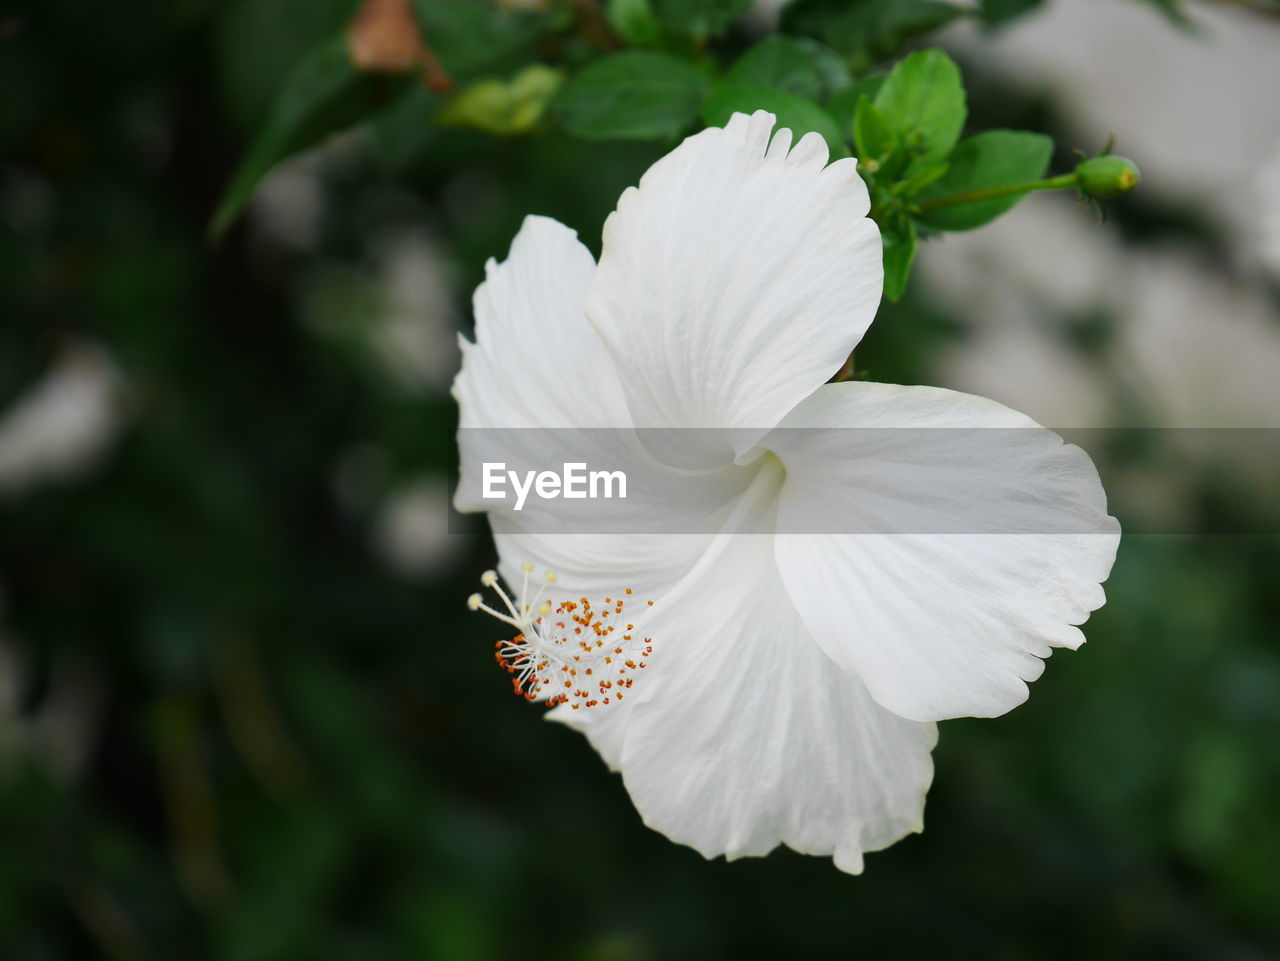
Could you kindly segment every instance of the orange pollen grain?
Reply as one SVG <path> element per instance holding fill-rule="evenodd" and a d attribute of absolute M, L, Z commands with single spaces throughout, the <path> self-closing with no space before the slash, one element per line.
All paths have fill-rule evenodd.
<path fill-rule="evenodd" d="M 572 710 L 595 707 L 622 699 L 622 690 L 631 688 L 634 679 L 623 675 L 646 667 L 646 661 L 636 659 L 651 656 L 652 638 L 644 638 L 636 644 L 632 634 L 623 635 L 623 645 L 604 644 L 615 632 L 624 610 L 623 598 L 605 597 L 603 608 L 597 613 L 588 597 L 563 601 L 554 607 L 555 619 L 536 617 L 527 629 L 510 640 L 495 642 L 494 660 L 510 676 L 513 692 L 529 701 L 543 701 L 548 708 L 568 704 Z M 592 691 L 578 685 L 579 670 L 586 684 L 595 685 Z M 635 623 L 626 623 L 626 630 L 634 631 Z M 589 630 L 591 640 L 583 638 L 584 628 Z M 629 587 L 624 594 L 633 595 Z"/>

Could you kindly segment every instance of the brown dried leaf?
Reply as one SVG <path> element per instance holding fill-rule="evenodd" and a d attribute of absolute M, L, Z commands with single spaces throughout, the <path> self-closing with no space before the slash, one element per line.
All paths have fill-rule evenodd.
<path fill-rule="evenodd" d="M 406 73 L 416 69 L 423 63 L 424 45 L 421 33 L 411 7 L 411 0 L 365 0 L 348 29 L 348 49 L 353 63 L 358 69 L 373 72 Z"/>

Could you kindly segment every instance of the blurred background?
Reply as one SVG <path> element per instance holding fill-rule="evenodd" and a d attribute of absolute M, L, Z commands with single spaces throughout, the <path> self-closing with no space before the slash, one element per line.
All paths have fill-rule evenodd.
<path fill-rule="evenodd" d="M 695 958 L 1280 958 L 1280 549 L 1275 432 L 1254 431 L 1246 444 L 1182 443 L 1177 427 L 1280 428 L 1280 20 L 1266 3 L 1050 0 L 992 27 L 964 18 L 930 37 L 963 65 L 973 126 L 1045 130 L 1062 148 L 1054 169 L 1071 169 L 1070 147 L 1096 152 L 1111 134 L 1144 172 L 1142 188 L 1099 215 L 1063 196 L 1033 196 L 989 227 L 924 243 L 906 298 L 884 308 L 855 359 L 861 377 L 985 393 L 1056 427 L 1118 427 L 1097 455 L 1126 526 L 1152 532 L 1127 536 L 1081 652 L 1056 654 L 1028 704 L 1001 719 L 943 723 L 925 832 L 871 857 L 861 878 L 786 851 L 740 863 L 710 862 L 644 828 L 620 784 L 578 734 L 540 721 L 491 663 L 489 630 L 462 603 L 494 553 L 483 522 L 451 534 L 447 509 L 457 331 L 470 331 L 469 293 L 530 211 L 560 218 L 594 248 L 615 200 L 671 143 L 583 142 L 551 130 L 515 140 L 437 126 L 406 108 L 278 166 L 219 244 L 205 228 L 236 165 L 298 57 L 351 19 L 348 0 L 48 0 L 0 13 L 0 745 L 0 957 L 20 961 L 75 958 L 383 961 L 542 958 L 595 961 Z M 725 42 L 746 44 L 778 14 L 763 4 Z"/>

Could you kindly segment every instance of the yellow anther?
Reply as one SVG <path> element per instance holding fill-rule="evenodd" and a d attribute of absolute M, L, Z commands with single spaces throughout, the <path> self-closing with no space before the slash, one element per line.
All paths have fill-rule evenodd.
<path fill-rule="evenodd" d="M 653 646 L 649 637 L 633 645 L 633 635 L 628 634 L 622 639 L 633 651 L 612 642 L 608 648 L 603 640 L 615 631 L 614 618 L 623 621 L 624 601 L 610 595 L 602 610 L 595 610 L 587 596 L 579 600 L 543 600 L 543 595 L 558 579 L 553 572 L 545 572 L 545 584 L 530 597 L 528 575 L 534 568 L 533 563 L 524 563 L 519 593 L 510 595 L 495 570 L 486 570 L 481 577 L 482 583 L 496 594 L 502 605 L 491 607 L 486 604 L 482 593 L 471 594 L 466 601 L 469 609 L 489 614 L 512 630 L 509 640 L 496 641 L 494 657 L 510 676 L 513 689 L 529 701 L 544 701 L 549 708 L 568 703 L 575 709 L 609 703 L 614 695 L 621 701 L 620 689 L 632 687 L 629 672 L 645 666 L 634 658 L 650 656 Z M 625 659 L 625 668 L 615 662 L 614 655 Z"/>

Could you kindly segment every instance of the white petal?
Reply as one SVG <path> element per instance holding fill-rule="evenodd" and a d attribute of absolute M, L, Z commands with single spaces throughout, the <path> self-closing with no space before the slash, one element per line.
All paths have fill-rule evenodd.
<path fill-rule="evenodd" d="M 648 170 L 637 187 L 626 190 L 605 225 L 602 255 L 586 311 L 614 357 L 637 426 L 670 427 L 769 428 L 838 369 L 870 323 L 880 300 L 882 281 L 880 234 L 867 216 L 869 199 L 852 158 L 827 165 L 828 151 L 820 135 L 808 133 L 791 151 L 791 131 L 781 129 L 769 144 L 774 117 L 762 111 L 751 117 L 736 114 L 724 129 L 710 128 L 690 138 Z M 756 432 L 734 442 L 737 453 L 749 448 Z"/>
<path fill-rule="evenodd" d="M 611 358 L 585 316 L 584 302 L 595 266 L 590 254 L 569 229 L 548 218 L 528 217 L 503 264 L 488 264 L 486 280 L 475 292 L 476 344 L 463 343 L 465 361 L 454 385 L 460 408 L 460 477 L 454 503 L 459 510 L 489 512 L 504 578 L 517 583 L 526 562 L 559 575 L 558 590 L 569 596 L 617 593 L 628 586 L 647 597 L 660 596 L 687 572 L 721 524 L 735 497 L 749 484 L 755 469 L 725 465 L 710 471 L 680 472 L 655 461 L 630 432 L 630 417 Z M 607 501 L 530 498 L 518 512 L 511 501 L 499 503 L 483 498 L 482 464 L 499 461 L 522 475 L 528 470 L 555 470 L 567 463 L 586 463 L 590 469 L 622 470 L 628 477 L 628 498 Z"/>
<path fill-rule="evenodd" d="M 615 594 L 630 587 L 654 599 L 688 571 L 712 537 L 722 529 L 736 499 L 749 484 L 758 467 L 726 464 L 715 470 L 683 471 L 656 460 L 635 438 L 631 429 L 462 428 L 457 433 L 462 466 L 453 502 L 459 510 L 488 512 L 505 577 L 510 578 L 527 562 L 559 576 L 561 589 L 575 597 Z M 588 494 L 587 478 L 595 471 L 613 474 L 609 497 L 540 497 L 532 478 L 546 474 L 554 475 L 558 485 L 573 467 L 576 495 Z"/>
<path fill-rule="evenodd" d="M 585 318 L 585 300 L 595 269 L 594 259 L 572 230 L 547 217 L 527 216 L 505 262 L 486 264 L 486 280 L 478 287 L 473 298 L 476 326 L 476 343 L 462 341 L 463 365 L 453 387 L 460 407 L 460 425 L 465 428 L 625 427 L 630 422 L 620 385 L 602 341 Z"/>
<path fill-rule="evenodd" d="M 628 536 L 605 534 L 558 535 L 527 532 L 516 514 L 491 515 L 491 524 L 500 561 L 500 572 L 510 583 L 518 579 L 521 566 L 526 562 L 534 564 L 539 573 L 551 571 L 558 575 L 556 597 L 572 598 L 583 595 L 595 598 L 634 589 L 637 597 L 646 600 L 660 598 L 685 576 L 710 543 L 710 535 L 655 534 Z"/>
<path fill-rule="evenodd" d="M 931 750 L 936 740 L 936 726 L 903 720 L 878 706 L 855 677 L 826 658 L 801 622 L 779 581 L 770 535 L 722 535 L 683 583 L 657 606 L 643 628 L 655 645 L 648 669 L 639 673 L 626 704 L 570 712 L 561 706 L 552 715 L 584 730 L 612 767 L 620 768 L 634 803 L 649 826 L 709 857 L 763 855 L 782 843 L 802 853 L 832 855 L 838 869 L 861 872 L 863 852 L 885 848 L 906 834 L 921 830 L 924 796 L 932 777 Z M 770 508 L 776 495 L 777 463 L 756 483 L 754 511 Z"/>
<path fill-rule="evenodd" d="M 1022 703 L 1053 647 L 1077 647 L 1085 639 L 1077 628 L 1105 599 L 1100 583 L 1109 575 L 1119 540 L 1119 525 L 1106 514 L 1106 498 L 1089 456 L 1018 413 L 983 398 L 932 388 L 852 383 L 826 386 L 799 407 L 763 442 L 782 458 L 788 472 L 779 507 L 777 555 L 784 582 L 803 619 L 829 656 L 860 676 L 877 702 L 903 717 L 924 721 L 961 716 L 997 716 Z M 966 454 L 960 441 L 978 445 Z"/>

